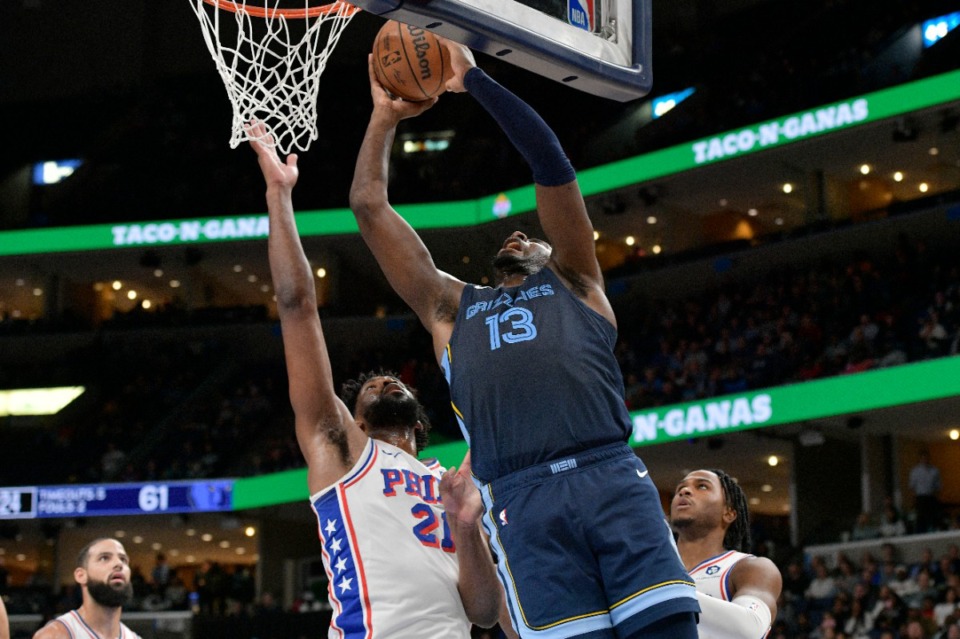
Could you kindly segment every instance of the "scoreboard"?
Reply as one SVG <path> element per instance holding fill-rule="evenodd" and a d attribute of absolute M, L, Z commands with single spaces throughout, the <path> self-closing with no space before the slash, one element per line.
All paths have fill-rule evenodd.
<path fill-rule="evenodd" d="M 78 485 L 13 487 L 0 487 L 0 519 L 24 519 L 93 516 L 212 512 L 232 510 L 233 480 L 221 480 Z"/>

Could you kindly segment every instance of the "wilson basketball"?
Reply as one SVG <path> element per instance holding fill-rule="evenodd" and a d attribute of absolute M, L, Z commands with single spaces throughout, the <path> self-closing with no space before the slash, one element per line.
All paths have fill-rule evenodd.
<path fill-rule="evenodd" d="M 374 68 L 377 79 L 391 95 L 410 101 L 421 101 L 429 99 L 444 91 L 446 54 L 435 35 L 421 28 L 389 20 L 379 31 L 373 45 Z"/>

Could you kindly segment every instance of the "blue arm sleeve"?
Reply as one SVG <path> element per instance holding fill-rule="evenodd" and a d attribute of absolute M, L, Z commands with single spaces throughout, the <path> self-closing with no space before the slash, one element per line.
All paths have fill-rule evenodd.
<path fill-rule="evenodd" d="M 488 111 L 530 166 L 535 183 L 545 186 L 559 186 L 573 181 L 576 177 L 574 169 L 564 152 L 555 133 L 529 105 L 491 78 L 478 66 L 468 71 L 464 78 L 464 85 L 468 92 Z"/>

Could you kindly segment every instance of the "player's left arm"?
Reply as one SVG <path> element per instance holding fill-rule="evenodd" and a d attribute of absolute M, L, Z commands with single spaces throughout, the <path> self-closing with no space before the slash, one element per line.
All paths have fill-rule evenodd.
<path fill-rule="evenodd" d="M 440 483 L 440 494 L 447 516 L 447 520 L 456 549 L 459 566 L 458 588 L 465 611 L 469 620 L 476 625 L 487 628 L 494 626 L 498 621 L 503 607 L 503 593 L 488 546 L 480 528 L 479 521 L 483 508 L 481 495 L 471 479 L 470 455 L 468 451 L 460 469 L 450 468 L 443 476 Z"/>
<path fill-rule="evenodd" d="M 701 608 L 698 632 L 700 639 L 761 639 L 766 636 L 776 615 L 777 609 L 776 602 L 782 589 L 782 577 L 775 565 L 767 558 L 758 557 L 742 559 L 731 570 L 730 579 L 731 601 L 725 601 L 697 591 L 697 595 Z"/>
<path fill-rule="evenodd" d="M 553 248 L 551 264 L 567 282 L 588 304 L 615 324 L 615 319 L 603 292 L 602 272 L 595 253 L 594 230 L 571 162 L 565 153 L 555 132 L 530 105 L 488 76 L 476 64 L 468 48 L 443 39 L 449 53 L 452 77 L 445 86 L 449 92 L 469 92 L 487 110 L 523 157 L 532 171 L 535 187 L 538 216 L 542 227 Z"/>
<path fill-rule="evenodd" d="M 749 597 L 757 599 L 764 603 L 770 611 L 771 618 L 775 618 L 777 611 L 777 601 L 782 591 L 782 576 L 780 571 L 772 561 L 765 557 L 754 557 L 741 560 L 731 569 L 730 582 L 733 602 L 739 597 Z"/>

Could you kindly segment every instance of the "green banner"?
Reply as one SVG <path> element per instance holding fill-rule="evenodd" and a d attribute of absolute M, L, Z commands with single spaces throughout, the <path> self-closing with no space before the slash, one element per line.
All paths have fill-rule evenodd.
<path fill-rule="evenodd" d="M 960 357 L 955 356 L 918 363 L 766 389 L 761 391 L 726 396 L 631 413 L 634 431 L 629 444 L 634 447 L 651 445 L 861 412 L 960 395 Z M 233 497 L 234 510 L 307 499 L 306 470 L 300 470 L 235 481 Z M 421 457 L 436 457 L 444 467 L 459 466 L 467 450 L 466 442 L 458 441 L 427 448 Z"/>
<path fill-rule="evenodd" d="M 635 447 L 804 421 L 854 413 L 960 395 L 960 357 L 950 357 L 930 361 L 794 384 L 737 395 L 732 395 L 631 413 L 633 432 L 630 444 Z"/>
<path fill-rule="evenodd" d="M 307 468 L 303 468 L 255 477 L 235 480 L 233 494 L 233 510 L 240 510 L 300 501 L 306 501 L 310 498 L 307 482 Z"/>
<path fill-rule="evenodd" d="M 663 177 L 706 165 L 953 101 L 960 99 L 960 74 L 958 70 L 732 131 L 579 172 L 578 179 L 584 195 L 589 196 Z M 134 247 L 247 240 L 267 237 L 267 216 L 257 215 L 168 220 L 154 222 L 20 230 L 0 232 L 0 255 L 23 255 Z M 535 192 L 533 184 L 474 200 L 396 206 L 397 210 L 417 229 L 468 227 L 535 210 Z M 346 208 L 297 213 L 300 235 L 311 236 L 352 234 L 358 232 L 353 216 Z"/>

